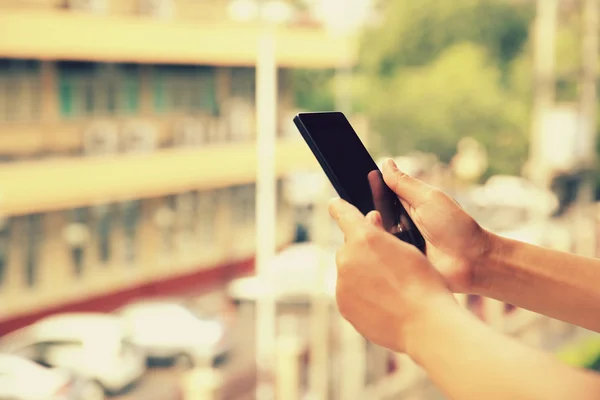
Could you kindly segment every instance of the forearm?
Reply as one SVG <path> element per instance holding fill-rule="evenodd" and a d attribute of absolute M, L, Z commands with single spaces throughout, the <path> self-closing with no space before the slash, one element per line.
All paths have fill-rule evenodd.
<path fill-rule="evenodd" d="M 562 364 L 550 356 L 497 333 L 457 306 L 453 305 L 441 308 L 427 320 L 417 321 L 408 328 L 407 339 L 407 353 L 427 371 L 430 377 L 445 393 L 448 397 L 457 400 L 503 399 L 552 400 L 574 399 L 583 400 L 600 398 L 600 378 L 590 373 L 575 369 Z"/>
<path fill-rule="evenodd" d="M 593 259 L 547 249 L 492 235 L 492 246 L 488 256 L 476 267 L 473 285 L 474 292 L 483 296 L 492 298 L 558 319 L 600 332 L 600 260 Z"/>

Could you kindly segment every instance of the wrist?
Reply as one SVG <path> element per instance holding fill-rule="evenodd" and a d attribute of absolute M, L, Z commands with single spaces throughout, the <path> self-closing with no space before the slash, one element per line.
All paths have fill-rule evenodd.
<path fill-rule="evenodd" d="M 430 340 L 436 340 L 442 331 L 440 325 L 444 325 L 444 321 L 456 313 L 462 311 L 453 295 L 448 292 L 448 295 L 430 296 L 420 310 L 404 325 L 402 334 L 403 348 L 406 354 L 414 360 L 418 362 L 422 350 L 430 344 Z"/>
<path fill-rule="evenodd" d="M 484 243 L 479 257 L 473 261 L 471 279 L 471 294 L 481 294 L 486 292 L 493 280 L 492 276 L 494 269 L 493 265 L 501 258 L 506 246 L 505 238 L 496 234 L 486 230 L 484 234 L 485 237 L 483 241 Z"/>

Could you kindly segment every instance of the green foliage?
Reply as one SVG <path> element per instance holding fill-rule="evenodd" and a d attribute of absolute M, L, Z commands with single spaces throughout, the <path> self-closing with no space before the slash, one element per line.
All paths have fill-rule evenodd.
<path fill-rule="evenodd" d="M 479 140 L 489 151 L 493 167 L 508 172 L 516 172 L 525 155 L 526 145 L 521 129 L 526 117 L 522 109 L 498 83 L 501 73 L 496 66 L 487 62 L 484 50 L 476 45 L 466 43 L 456 45 L 446 50 L 440 57 L 427 67 L 406 69 L 386 85 L 372 86 L 378 95 L 371 98 L 369 112 L 374 128 L 381 133 L 383 146 L 389 151 L 400 154 L 416 149 L 436 153 L 442 161 L 448 162 L 455 153 L 457 143 L 463 136 L 471 136 Z"/>
<path fill-rule="evenodd" d="M 292 88 L 295 98 L 295 105 L 301 109 L 308 111 L 327 111 L 334 110 L 335 106 L 334 87 L 334 79 L 335 72 L 331 70 L 296 69 L 291 71 L 291 82 Z"/>
<path fill-rule="evenodd" d="M 367 72 L 390 76 L 401 67 L 418 66 L 430 63 L 446 48 L 461 42 L 471 42 L 482 45 L 499 64 L 506 64 L 518 55 L 527 38 L 528 25 L 532 15 L 532 7 L 516 7 L 505 1 L 495 0 L 456 0 L 450 1 L 428 0 L 413 1 L 398 0 L 390 1 L 384 6 L 385 20 L 384 24 L 366 32 L 362 42 L 363 48 L 361 60 Z"/>
<path fill-rule="evenodd" d="M 532 8 L 512 5 L 508 2 L 499 0 L 408 1 L 398 0 L 388 2 L 385 7 L 385 19 L 383 24 L 366 32 L 362 40 L 358 83 L 362 86 L 354 92 L 361 95 L 360 106 L 368 115 L 375 130 L 380 133 L 382 146 L 389 152 L 400 154 L 413 150 L 434 152 L 444 161 L 449 161 L 455 153 L 457 143 L 463 136 L 471 136 L 479 140 L 487 149 L 490 156 L 490 173 L 519 173 L 527 153 L 528 114 L 531 90 L 531 61 L 526 52 L 529 26 L 532 16 Z"/>

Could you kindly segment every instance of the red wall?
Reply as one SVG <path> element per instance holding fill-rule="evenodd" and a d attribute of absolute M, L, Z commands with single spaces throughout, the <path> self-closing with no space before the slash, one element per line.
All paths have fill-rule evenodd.
<path fill-rule="evenodd" d="M 186 275 L 145 284 L 124 290 L 104 294 L 75 302 L 60 305 L 39 310 L 35 312 L 11 318 L 0 320 L 0 336 L 30 324 L 41 318 L 57 313 L 68 312 L 110 312 L 136 299 L 157 296 L 163 296 L 199 293 L 221 286 L 235 277 L 252 273 L 254 268 L 254 258 L 219 266 L 209 269 L 203 269 Z"/>

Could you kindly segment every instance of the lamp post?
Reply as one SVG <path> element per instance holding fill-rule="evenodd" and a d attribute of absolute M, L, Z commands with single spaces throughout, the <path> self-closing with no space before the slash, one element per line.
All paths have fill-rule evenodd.
<path fill-rule="evenodd" d="M 290 9 L 284 2 L 276 1 L 235 0 L 230 3 L 230 16 L 237 21 L 258 22 L 259 28 L 256 67 L 256 126 L 257 166 L 256 189 L 256 272 L 263 282 L 270 280 L 269 262 L 276 254 L 276 194 L 275 149 L 277 122 L 277 85 L 276 30 L 277 24 L 285 22 L 289 18 Z M 258 373 L 256 399 L 261 400 L 270 400 L 275 397 L 272 379 L 274 365 L 276 308 L 275 300 L 269 293 L 256 299 L 256 357 Z"/>
<path fill-rule="evenodd" d="M 340 45 L 344 46 L 342 56 L 337 65 L 335 79 L 335 95 L 336 109 L 348 114 L 352 112 L 351 92 L 348 85 L 352 74 L 351 41 L 353 37 L 364 23 L 371 10 L 371 0 L 319 0 L 315 11 L 318 17 L 332 36 L 342 39 Z M 330 302 L 322 297 L 315 296 L 312 305 L 312 310 L 311 330 L 315 331 L 312 336 L 311 345 L 311 367 L 309 380 L 312 399 L 321 400 L 329 397 L 329 370 L 329 350 L 327 346 Z M 338 362 L 340 367 L 341 377 L 338 381 L 341 386 L 337 397 L 346 400 L 361 398 L 365 377 L 364 365 L 366 361 L 365 354 L 365 341 L 346 320 L 341 320 L 341 358 Z M 325 206 L 315 208 L 317 231 L 321 233 L 319 238 L 322 245 L 329 246 L 331 238 L 328 224 L 329 220 Z M 324 259 L 319 270 L 324 271 L 328 266 Z"/>

